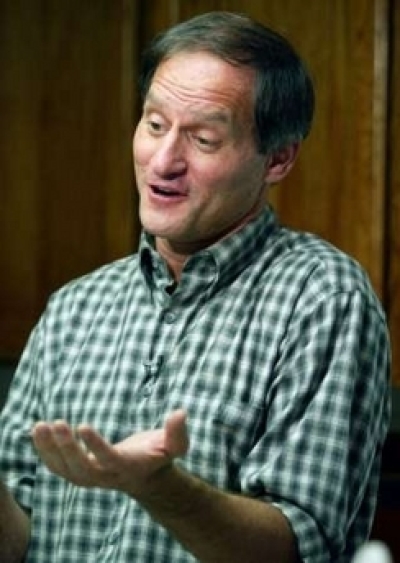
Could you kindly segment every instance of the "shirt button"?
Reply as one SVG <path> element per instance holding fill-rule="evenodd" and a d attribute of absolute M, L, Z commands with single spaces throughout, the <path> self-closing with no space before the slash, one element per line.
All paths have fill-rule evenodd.
<path fill-rule="evenodd" d="M 164 318 L 166 323 L 169 324 L 173 324 L 176 320 L 177 314 L 171 311 L 167 311 Z"/>
<path fill-rule="evenodd" d="M 151 394 L 153 389 L 153 385 L 152 383 L 148 383 L 143 389 L 142 391 L 142 395 L 145 397 L 149 397 Z"/>

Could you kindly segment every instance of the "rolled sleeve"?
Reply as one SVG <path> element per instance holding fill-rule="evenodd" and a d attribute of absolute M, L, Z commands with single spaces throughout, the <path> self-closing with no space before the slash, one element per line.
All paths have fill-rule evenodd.
<path fill-rule="evenodd" d="M 334 293 L 305 307 L 303 303 L 291 320 L 277 365 L 276 376 L 264 435 L 252 451 L 242 485 L 250 490 L 264 490 L 269 499 L 286 515 L 297 538 L 302 561 L 314 563 L 333 560 L 338 561 L 345 557 L 344 550 L 351 550 L 354 546 L 348 544 L 348 536 L 363 539 L 370 529 L 374 513 L 379 477 L 381 451 L 388 427 L 390 410 L 388 394 L 389 354 L 386 326 L 380 310 L 372 305 L 359 291 Z M 355 521 L 358 528 L 349 533 Z M 260 459 L 268 460 L 261 466 Z"/>

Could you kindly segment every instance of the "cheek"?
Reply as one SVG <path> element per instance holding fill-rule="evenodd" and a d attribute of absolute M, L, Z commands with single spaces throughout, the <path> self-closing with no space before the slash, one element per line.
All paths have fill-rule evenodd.
<path fill-rule="evenodd" d="M 237 182 L 238 175 L 240 172 L 233 167 L 224 159 L 219 159 L 218 162 L 213 162 L 211 166 L 208 164 L 200 169 L 197 168 L 194 172 L 197 176 L 199 180 L 215 198 L 222 198 L 226 197 L 226 192 L 231 192 L 235 190 L 235 185 Z"/>
<path fill-rule="evenodd" d="M 151 157 L 151 144 L 141 129 L 140 123 L 135 132 L 133 139 L 132 145 L 133 155 L 133 159 L 136 166 L 142 166 L 146 164 Z"/>

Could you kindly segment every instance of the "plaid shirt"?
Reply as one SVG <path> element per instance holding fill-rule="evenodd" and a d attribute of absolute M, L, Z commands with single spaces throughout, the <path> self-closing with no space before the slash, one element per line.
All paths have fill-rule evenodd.
<path fill-rule="evenodd" d="M 20 503 L 32 511 L 32 535 L 26 562 L 41 563 L 111 562 L 120 563 L 186 563 L 196 561 L 160 526 L 151 519 L 134 500 L 119 492 L 79 488 L 50 473 L 36 457 L 28 432 L 36 420 L 64 419 L 73 425 L 86 421 L 115 443 L 135 432 L 161 425 L 166 414 L 179 406 L 187 409 L 191 448 L 179 464 L 217 487 L 272 502 L 286 514 L 297 537 L 302 558 L 306 562 L 349 561 L 351 552 L 368 535 L 374 510 L 379 477 L 380 455 L 389 420 L 388 341 L 384 315 L 363 272 L 353 260 L 312 235 L 292 232 L 279 226 L 268 208 L 253 224 L 188 259 L 179 285 L 174 292 L 167 291 L 171 281 L 165 264 L 152 247 L 152 238 L 143 234 L 139 253 L 72 282 L 53 295 L 22 356 L 0 424 L 0 472 Z"/>

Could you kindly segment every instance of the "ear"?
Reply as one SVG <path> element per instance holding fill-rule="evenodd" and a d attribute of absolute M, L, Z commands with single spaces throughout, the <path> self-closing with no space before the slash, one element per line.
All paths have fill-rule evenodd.
<path fill-rule="evenodd" d="M 267 184 L 274 184 L 280 182 L 291 170 L 296 160 L 299 151 L 300 143 L 293 143 L 293 144 L 286 146 L 270 155 L 266 164 L 266 174 L 265 179 Z"/>

